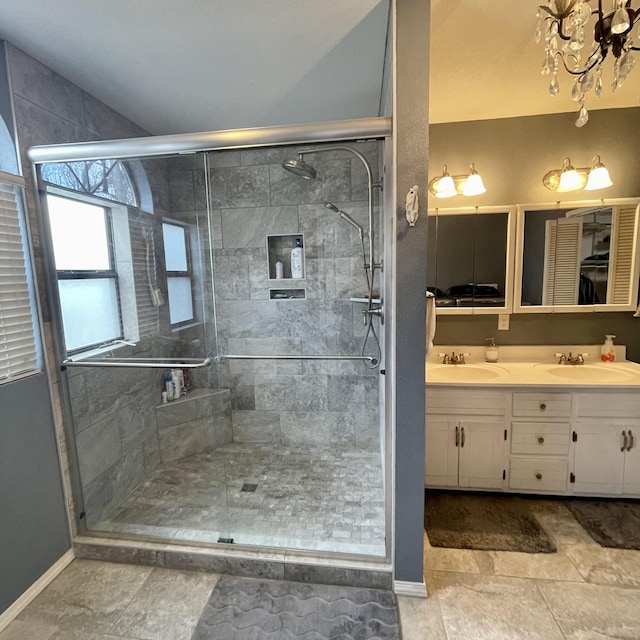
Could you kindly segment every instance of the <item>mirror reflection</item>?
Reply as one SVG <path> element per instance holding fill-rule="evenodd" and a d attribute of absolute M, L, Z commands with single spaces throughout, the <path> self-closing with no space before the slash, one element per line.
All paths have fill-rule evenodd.
<path fill-rule="evenodd" d="M 506 307 L 507 276 L 509 232 L 509 211 L 475 211 L 471 212 L 436 210 L 429 213 L 428 225 L 428 290 L 435 294 L 437 306 L 443 309 L 467 309 L 469 313 L 474 308 L 495 309 L 496 313 Z"/>
<path fill-rule="evenodd" d="M 521 307 L 540 306 L 573 306 L 619 304 L 628 304 L 633 288 L 633 278 L 635 249 L 636 203 L 624 205 L 608 205 L 530 210 L 524 212 L 524 223 L 522 260 Z"/>

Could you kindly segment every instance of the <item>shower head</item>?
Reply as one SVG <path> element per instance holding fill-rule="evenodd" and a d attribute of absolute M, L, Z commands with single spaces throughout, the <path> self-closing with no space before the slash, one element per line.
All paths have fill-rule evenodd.
<path fill-rule="evenodd" d="M 351 225 L 358 231 L 360 238 L 367 235 L 364 231 L 363 227 L 356 222 L 350 215 L 345 212 L 341 210 L 335 205 L 329 201 L 325 201 L 324 204 L 325 207 L 339 214 L 341 218 Z"/>
<path fill-rule="evenodd" d="M 316 178 L 317 173 L 314 167 L 303 161 L 302 154 L 298 154 L 298 159 L 290 159 L 283 162 L 282 167 L 295 175 L 303 178 L 309 180 Z"/>

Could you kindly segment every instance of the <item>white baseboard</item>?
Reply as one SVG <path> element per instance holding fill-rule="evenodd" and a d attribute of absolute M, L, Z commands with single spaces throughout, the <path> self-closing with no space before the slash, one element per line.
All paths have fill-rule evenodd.
<path fill-rule="evenodd" d="M 394 580 L 393 585 L 393 590 L 396 595 L 420 598 L 427 598 L 427 591 L 425 582 L 415 582 Z"/>
<path fill-rule="evenodd" d="M 71 548 L 13 603 L 0 616 L 0 633 L 34 600 L 73 560 L 75 556 Z"/>

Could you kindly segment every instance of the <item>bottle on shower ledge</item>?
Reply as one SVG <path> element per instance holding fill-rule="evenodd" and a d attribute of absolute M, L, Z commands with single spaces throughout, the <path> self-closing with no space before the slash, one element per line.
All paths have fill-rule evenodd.
<path fill-rule="evenodd" d="M 296 246 L 292 249 L 291 254 L 291 278 L 303 278 L 302 257 L 302 247 L 300 238 L 296 238 Z"/>

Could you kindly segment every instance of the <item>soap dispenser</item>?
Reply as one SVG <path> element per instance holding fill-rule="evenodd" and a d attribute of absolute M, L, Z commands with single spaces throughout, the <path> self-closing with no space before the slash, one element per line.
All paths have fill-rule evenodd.
<path fill-rule="evenodd" d="M 495 338 L 491 337 L 486 339 L 487 345 L 485 349 L 485 358 L 486 362 L 493 363 L 498 362 L 499 352 L 499 347 L 495 343 Z"/>
<path fill-rule="evenodd" d="M 607 334 L 605 337 L 605 341 L 601 348 L 601 360 L 604 362 L 615 362 L 615 346 L 612 339 L 616 337 L 615 335 Z"/>

